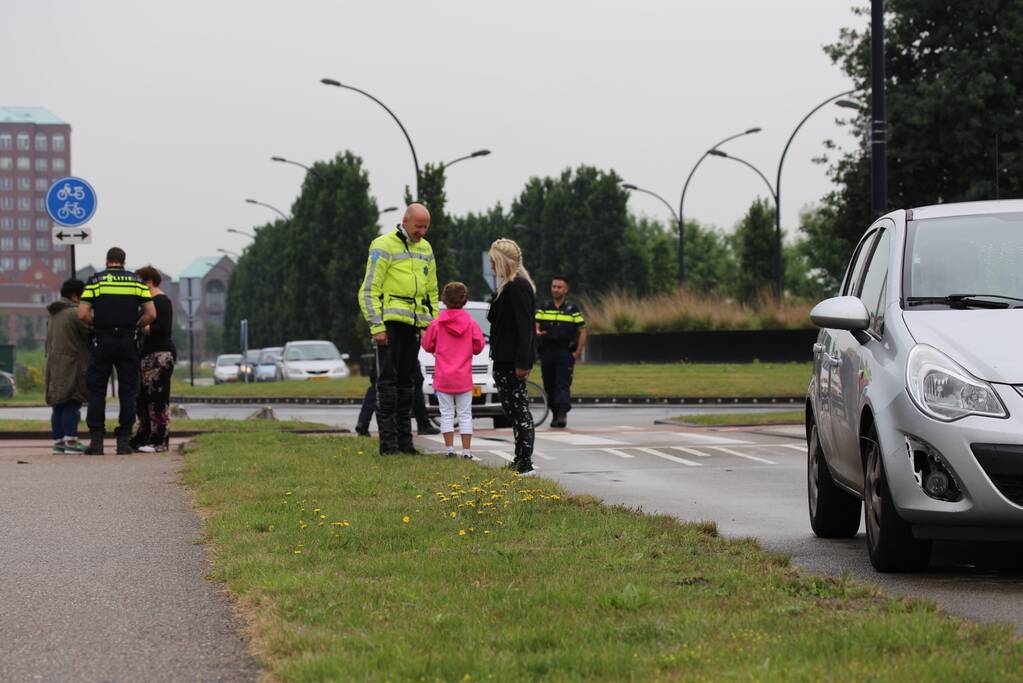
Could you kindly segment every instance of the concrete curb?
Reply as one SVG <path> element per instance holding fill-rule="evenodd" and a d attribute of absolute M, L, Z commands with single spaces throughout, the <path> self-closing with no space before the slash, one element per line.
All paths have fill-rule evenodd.
<path fill-rule="evenodd" d="M 572 405 L 656 406 L 663 405 L 700 406 L 801 405 L 805 400 L 805 396 L 729 397 L 644 397 L 614 396 L 575 396 Z M 329 405 L 338 406 L 361 405 L 362 398 L 338 397 L 270 397 L 179 396 L 170 398 L 172 403 L 189 404 L 199 403 L 229 405 L 264 405 L 268 404 L 297 405 Z"/>

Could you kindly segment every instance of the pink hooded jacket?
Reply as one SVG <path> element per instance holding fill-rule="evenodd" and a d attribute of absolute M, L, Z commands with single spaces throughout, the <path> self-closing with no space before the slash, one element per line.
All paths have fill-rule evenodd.
<path fill-rule="evenodd" d="M 483 351 L 484 345 L 483 335 L 479 326 L 464 309 L 444 309 L 428 327 L 422 339 L 422 348 L 435 355 L 434 390 L 449 394 L 458 394 L 471 391 L 473 387 L 472 374 L 472 357 Z"/>

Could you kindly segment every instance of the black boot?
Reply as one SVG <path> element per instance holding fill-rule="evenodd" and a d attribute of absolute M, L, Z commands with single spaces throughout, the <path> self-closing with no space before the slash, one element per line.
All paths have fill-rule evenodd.
<path fill-rule="evenodd" d="M 83 451 L 85 455 L 104 455 L 104 433 L 101 431 L 90 431 L 90 442 L 88 447 Z"/>
<path fill-rule="evenodd" d="M 415 455 L 419 452 L 414 447 L 411 427 L 414 396 L 414 387 L 404 387 L 397 390 L 396 400 L 395 421 L 398 449 L 401 453 Z"/>
<path fill-rule="evenodd" d="M 552 412 L 553 412 L 551 423 L 551 428 L 564 428 L 566 424 L 565 414 L 559 409 L 555 408 Z"/>
<path fill-rule="evenodd" d="M 417 432 L 419 436 L 428 435 L 435 435 L 440 434 L 440 429 L 436 427 L 430 422 L 419 422 L 417 428 Z"/>
<path fill-rule="evenodd" d="M 392 385 L 379 384 L 378 389 L 377 420 L 380 455 L 394 455 L 399 453 L 396 426 L 395 412 L 396 408 L 396 393 Z"/>
<path fill-rule="evenodd" d="M 116 453 L 119 455 L 125 455 L 132 454 L 134 451 L 130 443 L 130 432 L 120 429 L 115 430 L 116 442 Z"/>

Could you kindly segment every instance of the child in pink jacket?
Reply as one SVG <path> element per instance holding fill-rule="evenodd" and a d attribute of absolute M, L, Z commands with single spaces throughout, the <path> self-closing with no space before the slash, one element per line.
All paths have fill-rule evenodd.
<path fill-rule="evenodd" d="M 468 298 L 467 288 L 462 282 L 451 282 L 444 287 L 441 298 L 446 307 L 428 327 L 422 339 L 422 348 L 435 355 L 434 389 L 438 398 L 441 417 L 441 427 L 448 457 L 454 457 L 454 420 L 457 414 L 462 446 L 462 458 L 471 459 L 472 413 L 472 395 L 473 391 L 472 362 L 473 356 L 482 352 L 484 345 L 483 335 L 479 326 L 463 308 Z"/>

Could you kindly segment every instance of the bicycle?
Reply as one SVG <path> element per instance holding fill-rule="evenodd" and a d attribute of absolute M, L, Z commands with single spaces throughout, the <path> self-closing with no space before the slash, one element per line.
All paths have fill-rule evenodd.
<path fill-rule="evenodd" d="M 58 218 L 66 219 L 72 215 L 79 220 L 85 216 L 85 210 L 76 203 L 72 204 L 67 203 L 57 211 Z"/>
<path fill-rule="evenodd" d="M 84 188 L 80 186 L 72 187 L 70 183 L 65 183 L 61 189 L 57 193 L 57 199 L 60 201 L 64 201 L 71 197 L 81 202 L 85 196 Z"/>

